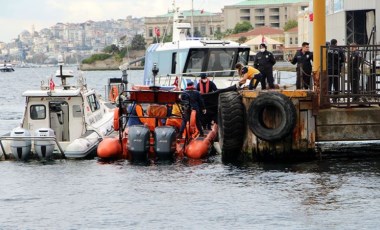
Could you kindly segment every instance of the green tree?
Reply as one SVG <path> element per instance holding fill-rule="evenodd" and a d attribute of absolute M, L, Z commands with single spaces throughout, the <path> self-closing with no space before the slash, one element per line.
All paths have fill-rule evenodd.
<path fill-rule="evenodd" d="M 236 33 L 246 32 L 252 29 L 253 29 L 253 27 L 249 21 L 243 21 L 238 23 L 237 23 L 234 28 L 233 33 L 238 34 Z"/>
<path fill-rule="evenodd" d="M 239 43 L 243 43 L 247 41 L 247 37 L 243 36 L 239 38 L 238 41 Z"/>
<path fill-rule="evenodd" d="M 134 50 L 144 50 L 146 45 L 145 38 L 140 34 L 136 34 L 133 38 L 131 44 L 131 49 Z"/>
<path fill-rule="evenodd" d="M 111 54 L 115 54 L 120 52 L 118 46 L 114 44 L 113 44 L 109 46 L 108 46 L 103 49 L 103 52 Z"/>
<path fill-rule="evenodd" d="M 214 32 L 214 36 L 216 40 L 217 38 L 219 40 L 223 38 L 224 36 L 223 32 L 222 34 L 220 30 L 218 30 Z"/>
<path fill-rule="evenodd" d="M 286 22 L 283 29 L 285 30 L 283 31 L 287 31 L 298 26 L 298 22 L 295 20 L 290 20 Z"/>
<path fill-rule="evenodd" d="M 159 42 L 170 42 L 172 41 L 172 35 L 166 35 L 163 40 L 164 41 L 162 41 L 162 37 L 159 37 Z M 152 44 L 157 43 L 158 43 L 157 38 L 158 37 L 153 37 L 153 41 Z"/>

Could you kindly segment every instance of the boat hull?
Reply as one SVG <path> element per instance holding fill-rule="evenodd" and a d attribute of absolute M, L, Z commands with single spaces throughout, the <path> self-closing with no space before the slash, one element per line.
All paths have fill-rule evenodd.
<path fill-rule="evenodd" d="M 144 126 L 132 126 L 125 132 L 120 142 L 119 137 L 111 138 L 107 138 L 101 141 L 97 150 L 97 156 L 102 160 L 106 160 L 127 159 L 133 162 L 144 162 L 149 160 L 160 161 L 174 160 L 176 158 L 182 158 L 185 156 L 190 159 L 201 159 L 205 157 L 210 153 L 213 152 L 214 142 L 217 136 L 217 126 L 215 123 L 210 130 L 204 131 L 207 133 L 206 137 L 197 137 L 186 141 L 185 138 L 176 139 L 176 133 L 174 128 L 170 126 L 164 126 L 156 127 L 154 132 L 150 133 L 148 128 Z"/>

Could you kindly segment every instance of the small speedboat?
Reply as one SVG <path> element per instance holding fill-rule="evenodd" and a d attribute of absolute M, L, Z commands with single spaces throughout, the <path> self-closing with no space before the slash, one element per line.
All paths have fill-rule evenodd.
<path fill-rule="evenodd" d="M 8 63 L 6 64 L 5 62 L 3 66 L 0 66 L 0 72 L 11 72 L 15 71 L 12 65 L 13 64 Z"/>
<path fill-rule="evenodd" d="M 136 85 L 130 90 L 123 91 L 128 95 L 119 105 L 114 112 L 114 128 L 119 131 L 119 135 L 112 138 L 106 138 L 101 141 L 98 147 L 97 152 L 98 157 L 102 160 L 108 160 L 127 159 L 133 162 L 164 160 L 172 160 L 178 157 L 185 157 L 195 159 L 203 158 L 213 151 L 213 144 L 217 136 L 217 124 L 213 124 L 211 130 L 205 130 L 205 135 L 201 137 L 196 126 L 196 110 L 191 110 L 190 120 L 187 124 L 183 133 L 178 133 L 182 120 L 181 116 L 170 115 L 168 107 L 178 106 L 184 115 L 190 102 L 181 100 L 180 97 L 183 92 L 175 90 L 175 86 L 168 86 L 164 87 L 144 85 Z"/>
<path fill-rule="evenodd" d="M 113 117 L 115 106 L 109 102 L 102 100 L 96 92 L 92 89 L 88 89 L 84 76 L 78 75 L 76 84 L 69 84 L 67 80 L 74 77 L 74 72 L 69 70 L 62 70 L 62 63 L 55 77 L 61 80 L 61 85 L 56 86 L 52 78 L 46 83 L 42 82 L 39 90 L 27 90 L 22 94 L 26 99 L 25 109 L 23 119 L 20 127 L 14 128 L 11 132 L 0 137 L 0 153 L 6 158 L 10 157 L 19 160 L 26 160 L 32 157 L 36 157 L 43 159 L 60 157 L 73 158 L 86 158 L 96 156 L 96 149 L 101 140 L 113 132 Z"/>

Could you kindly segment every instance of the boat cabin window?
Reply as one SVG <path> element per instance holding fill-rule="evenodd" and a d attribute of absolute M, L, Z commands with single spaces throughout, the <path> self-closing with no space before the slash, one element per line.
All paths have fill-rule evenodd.
<path fill-rule="evenodd" d="M 100 105 L 95 95 L 96 94 L 92 94 L 88 96 L 87 95 L 87 100 L 92 112 L 93 112 L 99 109 L 100 107 Z"/>
<path fill-rule="evenodd" d="M 246 65 L 248 64 L 249 58 L 249 50 L 242 50 L 244 51 L 240 51 L 238 55 L 238 59 L 237 62 L 240 62 Z"/>
<path fill-rule="evenodd" d="M 30 118 L 33 120 L 41 120 L 46 118 L 46 106 L 44 105 L 31 105 L 30 108 Z"/>
<path fill-rule="evenodd" d="M 72 108 L 73 113 L 73 117 L 82 117 L 83 115 L 82 110 L 80 105 L 73 105 Z"/>
<path fill-rule="evenodd" d="M 220 48 L 206 48 L 190 49 L 188 57 L 186 61 L 185 68 L 185 73 L 196 72 L 213 71 L 217 71 L 234 70 L 236 62 L 241 62 L 248 65 L 249 48 L 230 48 L 222 47 Z M 228 72 L 218 73 L 218 75 L 224 76 L 228 76 L 234 73 L 226 71 Z"/>
<path fill-rule="evenodd" d="M 202 72 L 202 69 L 203 63 L 207 53 L 207 50 L 203 49 L 204 50 L 193 49 L 195 50 L 191 50 L 188 60 L 186 71 L 187 72 Z"/>
<path fill-rule="evenodd" d="M 175 53 L 172 53 L 172 64 L 171 73 L 174 74 L 176 73 L 177 56 L 177 55 L 176 51 Z"/>
<path fill-rule="evenodd" d="M 233 61 L 236 54 L 236 50 L 222 50 L 219 49 L 215 50 L 210 50 L 209 62 L 208 63 L 207 71 L 216 71 L 229 70 L 233 68 Z"/>

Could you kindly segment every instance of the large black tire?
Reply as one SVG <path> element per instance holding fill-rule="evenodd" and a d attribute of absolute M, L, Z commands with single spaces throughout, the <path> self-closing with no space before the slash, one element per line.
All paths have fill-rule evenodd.
<path fill-rule="evenodd" d="M 242 146 L 244 141 L 245 129 L 245 109 L 242 103 L 242 97 L 238 92 L 234 91 L 229 91 L 231 92 L 226 92 L 219 95 L 218 120 L 218 128 L 219 144 L 221 149 L 223 161 L 233 161 L 237 160 L 240 154 Z"/>
<path fill-rule="evenodd" d="M 280 93 L 276 92 L 269 92 L 260 95 L 254 99 L 249 108 L 248 113 L 248 125 L 251 131 L 259 138 L 266 141 L 272 142 L 280 140 L 291 134 L 296 124 L 297 115 L 295 107 L 290 99 L 286 96 Z"/>

